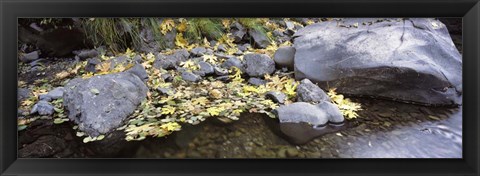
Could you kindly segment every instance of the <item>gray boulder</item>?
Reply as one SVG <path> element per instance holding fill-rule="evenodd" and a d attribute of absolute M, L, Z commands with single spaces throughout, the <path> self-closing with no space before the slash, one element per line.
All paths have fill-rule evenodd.
<path fill-rule="evenodd" d="M 236 42 L 240 42 L 243 38 L 247 32 L 247 31 L 240 23 L 236 22 L 231 25 L 231 32 L 233 35 L 235 43 Z"/>
<path fill-rule="evenodd" d="M 220 67 L 214 66 L 214 71 L 216 75 L 221 76 L 228 75 L 228 70 Z"/>
<path fill-rule="evenodd" d="M 268 55 L 262 54 L 245 54 L 244 57 L 245 62 L 246 72 L 249 76 L 256 77 L 262 77 L 266 74 L 272 74 L 275 70 L 275 63 Z"/>
<path fill-rule="evenodd" d="M 39 96 L 40 101 L 41 100 L 48 101 L 59 99 L 62 98 L 65 91 L 64 87 L 58 87 L 50 91 L 46 94 L 43 94 Z"/>
<path fill-rule="evenodd" d="M 303 79 L 297 87 L 296 91 L 297 95 L 297 100 L 301 102 L 305 102 L 318 103 L 324 101 L 330 101 L 330 99 L 326 93 L 320 88 L 316 85 L 312 83 L 309 79 Z"/>
<path fill-rule="evenodd" d="M 37 51 L 32 51 L 34 52 L 27 53 L 21 56 L 20 59 L 23 62 L 31 62 L 36 60 L 39 59 L 39 52 Z"/>
<path fill-rule="evenodd" d="M 307 78 L 319 84 L 321 88 L 336 87 L 338 93 L 386 98 L 394 100 L 420 103 L 430 105 L 456 105 L 461 104 L 462 85 L 462 59 L 451 38 L 444 24 L 434 19 L 420 18 L 422 19 L 411 18 L 409 19 L 345 19 L 341 21 L 329 21 L 310 25 L 298 31 L 295 35 L 295 75 L 297 79 Z"/>
<path fill-rule="evenodd" d="M 285 67 L 289 69 L 289 70 L 293 70 L 294 68 L 294 64 L 295 48 L 290 46 L 283 46 L 278 48 L 274 55 L 274 60 L 278 67 L 279 66 L 280 68 Z"/>
<path fill-rule="evenodd" d="M 39 113 L 37 114 L 41 115 L 52 115 L 54 112 L 54 106 L 49 103 L 49 102 L 42 100 L 38 102 L 33 106 L 33 107 L 30 113 L 31 114 Z"/>
<path fill-rule="evenodd" d="M 105 134 L 111 132 L 116 128 L 122 125 L 127 118 L 146 97 L 148 89 L 141 79 L 137 76 L 128 72 L 96 76 L 86 79 L 77 78 L 72 80 L 65 86 L 64 105 L 68 112 L 68 116 L 70 120 L 78 124 L 79 129 L 91 136 L 97 136 L 101 134 Z"/>

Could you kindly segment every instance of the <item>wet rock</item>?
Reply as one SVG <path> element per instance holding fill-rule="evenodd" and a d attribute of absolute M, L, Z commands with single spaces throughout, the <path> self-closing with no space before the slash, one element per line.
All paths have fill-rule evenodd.
<path fill-rule="evenodd" d="M 295 69 L 294 68 L 294 62 L 295 48 L 290 46 L 283 46 L 279 48 L 278 48 L 274 55 L 274 60 L 275 62 L 280 68 L 285 67 L 291 70 Z"/>
<path fill-rule="evenodd" d="M 145 68 L 144 69 L 143 65 L 139 64 L 135 64 L 133 67 L 126 71 L 127 72 L 131 73 L 135 75 L 140 78 L 143 82 L 146 82 L 147 81 L 149 77 L 147 72 Z"/>
<path fill-rule="evenodd" d="M 271 43 L 265 34 L 255 29 L 250 29 L 248 32 L 249 36 L 252 38 L 255 43 L 255 46 L 259 48 L 265 48 Z"/>
<path fill-rule="evenodd" d="M 284 93 L 276 91 L 270 91 L 266 93 L 265 96 L 273 101 L 277 103 L 283 104 L 285 101 L 285 100 L 287 97 Z"/>
<path fill-rule="evenodd" d="M 182 72 L 182 76 L 181 74 L 183 80 L 191 82 L 197 82 L 201 80 L 201 77 L 192 73 L 193 72 L 184 71 L 186 72 Z"/>
<path fill-rule="evenodd" d="M 93 58 L 98 56 L 99 54 L 97 50 L 93 49 L 89 50 L 83 50 L 78 52 L 77 56 L 82 59 Z"/>
<path fill-rule="evenodd" d="M 301 102 L 298 102 L 287 105 L 281 105 L 278 109 L 277 107 L 276 112 L 280 121 L 280 123 L 284 123 L 288 122 L 293 123 L 297 123 L 304 122 L 310 124 L 314 126 L 324 126 L 328 121 L 328 117 L 325 111 L 324 111 L 316 106 L 309 103 Z"/>
<path fill-rule="evenodd" d="M 214 66 L 214 71 L 216 75 L 221 76 L 228 75 L 228 70 L 220 67 Z"/>
<path fill-rule="evenodd" d="M 322 102 L 316 105 L 318 107 L 323 110 L 327 114 L 329 122 L 333 124 L 337 124 L 339 125 L 343 123 L 345 119 L 344 118 L 343 114 L 342 114 L 337 106 L 331 103 L 326 101 L 322 101 Z"/>
<path fill-rule="evenodd" d="M 235 67 L 239 68 L 243 73 L 245 69 L 243 64 L 242 61 L 235 57 L 230 57 L 232 58 L 228 58 L 225 62 L 223 62 L 221 66 L 224 68 L 230 69 L 231 67 Z"/>
<path fill-rule="evenodd" d="M 297 100 L 303 102 L 310 102 L 317 103 L 323 101 L 330 101 L 330 99 L 326 93 L 320 88 L 316 85 L 312 83 L 309 79 L 303 79 L 297 87 Z"/>
<path fill-rule="evenodd" d="M 20 60 L 23 62 L 31 62 L 39 59 L 39 53 L 38 51 L 34 51 L 29 53 L 23 54 L 20 58 Z"/>
<path fill-rule="evenodd" d="M 452 105 L 461 104 L 462 84 L 462 59 L 451 38 L 446 27 L 439 20 L 424 18 L 413 18 L 409 19 L 344 19 L 340 21 L 328 21 L 307 26 L 295 33 L 295 75 L 297 79 L 308 78 L 323 88 L 336 87 L 339 93 L 387 98 L 393 100 L 413 102 L 431 105 Z"/>
<path fill-rule="evenodd" d="M 96 66 L 101 63 L 101 60 L 97 58 L 91 58 L 87 60 L 87 63 L 85 67 L 85 71 L 88 72 L 96 73 L 97 71 Z"/>
<path fill-rule="evenodd" d="M 199 62 L 198 63 L 199 67 L 200 65 L 200 71 L 204 73 L 205 75 L 209 75 L 215 73 L 214 67 L 209 63 L 208 62 L 201 61 Z"/>
<path fill-rule="evenodd" d="M 46 94 L 43 94 L 39 96 L 40 101 L 41 100 L 48 101 L 59 99 L 62 98 L 65 91 L 64 87 L 58 87 L 50 91 Z"/>
<path fill-rule="evenodd" d="M 262 54 L 245 54 L 244 57 L 246 69 L 246 73 L 250 76 L 255 77 L 262 77 L 266 74 L 272 74 L 275 70 L 275 63 L 268 55 Z"/>
<path fill-rule="evenodd" d="M 101 134 L 105 134 L 124 124 L 124 120 L 129 116 L 146 97 L 148 89 L 141 79 L 137 76 L 128 72 L 122 72 L 120 73 L 96 76 L 86 79 L 77 78 L 72 80 L 65 86 L 64 105 L 68 111 L 68 116 L 70 120 L 78 124 L 79 129 L 91 136 L 97 136 Z"/>
<path fill-rule="evenodd" d="M 37 114 L 41 115 L 52 115 L 54 112 L 54 106 L 49 103 L 49 102 L 42 100 L 38 102 L 34 105 L 30 113 L 31 114 L 39 113 Z"/>
<path fill-rule="evenodd" d="M 190 52 L 195 56 L 200 56 L 204 55 L 207 51 L 205 47 L 195 47 L 197 48 L 193 48 Z"/>
<path fill-rule="evenodd" d="M 52 135 L 45 135 L 47 136 L 42 136 L 40 137 L 34 142 L 25 146 L 18 151 L 18 156 L 21 158 L 36 158 L 51 157 L 56 154 L 62 152 L 66 147 L 66 142 L 62 139 Z"/>
<path fill-rule="evenodd" d="M 252 84 L 253 85 L 259 86 L 261 85 L 265 85 L 266 83 L 266 81 L 262 79 L 253 77 L 251 78 L 249 78 L 248 83 Z"/>

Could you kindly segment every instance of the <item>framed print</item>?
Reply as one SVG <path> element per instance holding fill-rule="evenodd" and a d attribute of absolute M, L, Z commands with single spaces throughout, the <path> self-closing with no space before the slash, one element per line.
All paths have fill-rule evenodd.
<path fill-rule="evenodd" d="M 443 175 L 478 175 L 478 88 L 479 2 L 474 0 L 456 1 L 441 0 L 412 2 L 390 1 L 220 1 L 212 0 L 190 1 L 1 1 L 1 3 L 1 105 L 1 175 L 237 175 Z"/>

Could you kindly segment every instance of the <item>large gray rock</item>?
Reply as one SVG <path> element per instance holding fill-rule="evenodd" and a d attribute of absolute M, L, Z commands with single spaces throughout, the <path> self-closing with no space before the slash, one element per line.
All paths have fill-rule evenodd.
<path fill-rule="evenodd" d="M 71 80 L 65 87 L 64 101 L 64 105 L 68 111 L 68 118 L 78 124 L 79 129 L 91 136 L 97 136 L 101 134 L 105 134 L 124 124 L 124 120 L 129 116 L 146 97 L 148 89 L 141 79 L 137 75 L 127 72 L 97 76 L 87 79 L 83 79 L 79 78 Z"/>
<path fill-rule="evenodd" d="M 275 70 L 275 63 L 268 55 L 262 54 L 245 54 L 244 57 L 245 62 L 246 72 L 249 76 L 256 77 L 262 77 L 267 74 L 272 74 Z"/>
<path fill-rule="evenodd" d="M 280 69 L 281 67 L 285 67 L 291 70 L 295 69 L 294 68 L 294 62 L 295 48 L 291 46 L 283 46 L 278 48 L 274 55 L 274 60 L 278 67 L 279 65 Z"/>
<path fill-rule="evenodd" d="M 387 98 L 395 100 L 437 105 L 446 105 L 461 104 L 462 84 L 462 61 L 461 56 L 452 41 L 444 24 L 437 20 L 424 18 L 420 19 L 346 19 L 342 21 L 331 21 L 314 24 L 299 30 L 295 35 L 295 75 L 297 79 L 307 78 L 318 83 L 321 88 L 336 87 L 339 93 L 370 96 Z"/>
<path fill-rule="evenodd" d="M 320 88 L 316 85 L 312 83 L 309 79 L 303 79 L 297 87 L 296 91 L 297 95 L 297 100 L 303 102 L 307 102 L 318 103 L 322 101 L 330 101 L 330 99 L 326 93 Z"/>

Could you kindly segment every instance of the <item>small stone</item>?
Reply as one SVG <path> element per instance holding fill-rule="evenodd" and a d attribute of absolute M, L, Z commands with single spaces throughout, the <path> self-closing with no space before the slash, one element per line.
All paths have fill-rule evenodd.
<path fill-rule="evenodd" d="M 23 56 L 20 57 L 20 60 L 24 62 L 31 62 L 36 60 L 39 59 L 39 53 L 38 51 L 34 51 L 29 53 L 23 55 Z"/>
<path fill-rule="evenodd" d="M 91 58 L 87 60 L 87 63 L 85 67 L 85 71 L 88 72 L 96 73 L 97 72 L 96 65 L 100 64 L 101 62 L 101 60 L 97 58 Z"/>
<path fill-rule="evenodd" d="M 195 56 L 200 56 L 204 55 L 207 51 L 205 47 L 195 47 L 197 48 L 193 48 L 190 52 Z"/>
<path fill-rule="evenodd" d="M 295 157 L 299 155 L 299 151 L 297 149 L 293 148 L 288 148 L 286 151 L 287 156 L 290 157 Z"/>
<path fill-rule="evenodd" d="M 219 51 L 226 52 L 227 51 L 224 44 L 220 44 L 220 46 L 219 44 L 217 48 L 218 50 Z"/>
<path fill-rule="evenodd" d="M 276 91 L 270 91 L 266 93 L 265 96 L 273 101 L 277 103 L 283 104 L 285 101 L 285 100 L 287 97 L 284 93 Z"/>
<path fill-rule="evenodd" d="M 243 72 L 245 71 L 244 66 L 242 62 L 242 61 L 235 57 L 231 57 L 229 58 L 224 62 L 223 63 L 221 66 L 224 68 L 230 69 L 231 67 L 235 67 L 239 68 Z"/>
<path fill-rule="evenodd" d="M 64 87 L 58 87 L 45 94 L 43 94 L 39 96 L 40 101 L 41 100 L 48 101 L 59 99 L 62 98 L 65 91 Z"/>
<path fill-rule="evenodd" d="M 249 78 L 248 83 L 252 84 L 253 85 L 259 86 L 261 85 L 265 85 L 266 83 L 266 81 L 262 79 L 253 77 L 251 78 Z"/>
<path fill-rule="evenodd" d="M 215 79 L 218 80 L 219 80 L 223 82 L 227 82 L 231 80 L 230 76 L 228 75 L 224 75 L 226 76 L 220 76 Z"/>
<path fill-rule="evenodd" d="M 99 55 L 98 51 L 94 49 L 90 50 L 84 50 L 80 51 L 77 55 L 79 58 L 84 59 L 96 57 Z"/>
<path fill-rule="evenodd" d="M 200 81 L 201 77 L 192 73 L 193 72 L 184 71 L 186 72 L 182 72 L 182 76 L 181 74 L 183 80 L 191 82 L 196 82 Z"/>
<path fill-rule="evenodd" d="M 52 106 L 49 102 L 41 100 L 36 104 L 33 107 L 30 113 L 31 114 L 39 113 L 37 114 L 41 115 L 52 115 L 54 112 L 54 106 Z"/>
<path fill-rule="evenodd" d="M 312 102 L 317 103 L 323 101 L 330 101 L 330 99 L 326 93 L 320 88 L 316 85 L 312 83 L 309 79 L 303 79 L 297 87 L 297 97 L 298 101 L 305 102 Z"/>
<path fill-rule="evenodd" d="M 201 61 L 199 62 L 198 63 L 199 67 L 200 65 L 200 71 L 202 71 L 205 75 L 209 75 L 215 73 L 214 67 L 209 63 L 208 62 Z"/>
<path fill-rule="evenodd" d="M 214 70 L 215 74 L 219 76 L 229 75 L 228 74 L 228 70 L 223 68 L 217 67 L 215 65 Z"/>
<path fill-rule="evenodd" d="M 175 90 L 170 88 L 164 88 L 158 87 L 157 90 L 163 95 L 171 95 L 175 94 Z"/>

